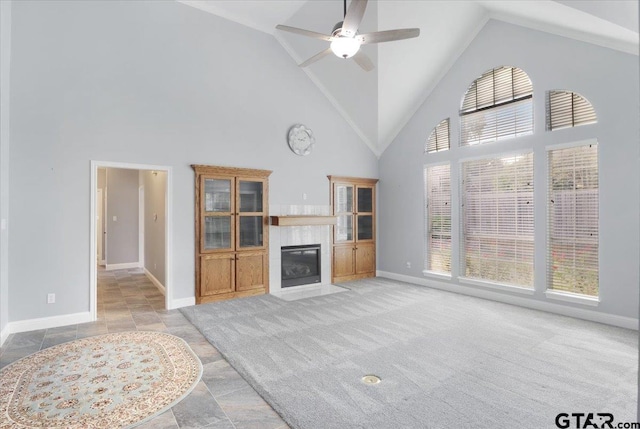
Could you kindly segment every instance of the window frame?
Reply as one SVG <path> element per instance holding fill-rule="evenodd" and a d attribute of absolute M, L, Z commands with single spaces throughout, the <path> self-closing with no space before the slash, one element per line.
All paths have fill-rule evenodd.
<path fill-rule="evenodd" d="M 452 279 L 453 263 L 453 247 L 454 243 L 453 238 L 453 187 L 455 186 L 452 175 L 453 170 L 451 161 L 444 161 L 442 162 L 424 164 L 423 167 L 424 205 L 423 203 L 424 212 L 423 216 L 424 220 L 424 255 L 423 274 L 438 277 Z M 436 271 L 431 269 L 428 265 L 428 261 L 430 257 L 430 244 L 431 234 L 429 228 L 431 221 L 427 196 L 429 195 L 428 180 L 428 169 L 441 166 L 449 166 L 449 211 L 450 223 L 449 227 L 450 241 L 449 272 Z"/>
<path fill-rule="evenodd" d="M 464 94 L 460 103 L 460 108 L 458 112 L 459 126 L 458 146 L 462 148 L 472 146 L 480 146 L 500 141 L 509 140 L 534 134 L 535 130 L 534 99 L 534 88 L 530 77 L 524 70 L 518 67 L 503 65 L 485 71 L 470 84 Z M 466 121 L 472 121 L 476 117 L 481 117 L 482 126 L 477 139 L 469 139 L 464 136 L 472 126 L 473 121 L 470 128 Z M 490 92 L 492 96 L 492 102 L 480 102 L 478 98 L 478 88 L 480 84 L 487 84 L 483 79 L 491 75 L 490 84 L 491 91 L 487 92 L 487 88 L 483 89 L 483 99 Z M 515 70 L 526 78 L 525 86 L 531 91 L 520 92 L 521 88 L 517 89 L 517 82 L 514 74 Z M 496 73 L 505 69 L 511 69 L 511 76 L 508 82 L 502 82 L 504 78 L 497 82 Z M 471 107 L 465 105 L 471 90 L 475 91 L 475 104 Z M 481 140 L 482 132 L 488 125 L 492 125 L 493 133 Z M 527 109 L 527 120 L 518 119 L 518 112 L 520 108 Z M 508 92 L 509 86 L 511 92 L 510 97 L 504 95 L 505 88 Z M 504 121 L 504 117 L 513 116 L 513 121 Z M 519 131 L 524 124 L 524 131 Z M 519 81 L 518 85 L 522 85 L 523 81 Z M 483 115 L 489 114 L 488 118 Z M 506 122 L 508 126 L 503 126 Z M 502 94 L 496 97 L 498 93 Z"/>
<path fill-rule="evenodd" d="M 551 197 L 550 192 L 550 188 L 551 184 L 549 154 L 551 151 L 567 149 L 592 145 L 597 147 L 598 194 L 598 235 L 596 240 L 598 248 L 597 256 L 598 258 L 598 274 L 600 270 L 601 257 L 600 234 L 601 229 L 600 202 L 600 165 L 601 161 L 600 152 L 600 144 L 596 138 L 590 138 L 588 139 L 549 145 L 545 146 L 545 193 L 546 213 L 545 256 L 545 271 L 544 294 L 549 299 L 580 304 L 597 307 L 601 301 L 600 279 L 598 275 L 598 295 L 589 295 L 555 289 L 551 288 L 551 283 L 549 265 L 551 263 L 549 255 L 551 251 L 551 231 L 550 224 L 552 220 L 550 206 L 548 205 Z"/>
<path fill-rule="evenodd" d="M 458 258 L 458 281 L 462 284 L 480 286 L 507 291 L 530 295 L 535 294 L 536 279 L 535 275 L 536 265 L 536 255 L 535 226 L 536 219 L 535 212 L 535 178 L 536 160 L 535 151 L 533 147 L 530 148 L 520 149 L 505 151 L 492 151 L 480 156 L 465 157 L 458 160 L 458 201 L 456 201 L 459 211 L 457 224 L 459 229 L 458 240 L 457 244 L 459 253 Z M 532 190 L 533 212 L 532 224 L 534 229 L 533 234 L 532 269 L 532 275 L 531 286 L 527 286 L 504 283 L 488 279 L 482 279 L 466 276 L 466 251 L 465 247 L 466 243 L 464 221 L 465 223 L 464 200 L 464 172 L 463 163 L 488 160 L 519 156 L 517 155 L 531 155 Z"/>

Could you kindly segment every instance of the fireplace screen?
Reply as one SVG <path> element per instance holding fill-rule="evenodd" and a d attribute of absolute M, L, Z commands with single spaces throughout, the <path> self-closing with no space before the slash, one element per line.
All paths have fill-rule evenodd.
<path fill-rule="evenodd" d="M 320 272 L 320 244 L 314 244 L 312 245 L 286 246 L 281 248 L 282 273 L 281 278 L 282 282 L 281 287 L 288 287 L 306 284 L 320 283 L 321 279 Z"/>

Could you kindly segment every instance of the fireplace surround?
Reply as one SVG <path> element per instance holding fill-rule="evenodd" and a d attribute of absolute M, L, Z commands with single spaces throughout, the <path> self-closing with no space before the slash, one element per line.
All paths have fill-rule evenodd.
<path fill-rule="evenodd" d="M 320 225 L 278 226 L 271 224 L 269 228 L 269 246 L 270 250 L 269 261 L 270 293 L 279 294 L 282 290 L 288 293 L 331 284 L 331 225 Z M 281 272 L 282 268 L 281 255 L 281 248 L 288 246 L 312 245 L 320 243 L 320 267 L 321 279 L 320 283 L 314 283 L 282 288 L 281 283 Z M 269 209 L 270 216 L 295 216 L 299 215 L 326 216 L 331 216 L 331 205 L 288 205 L 270 204 Z"/>

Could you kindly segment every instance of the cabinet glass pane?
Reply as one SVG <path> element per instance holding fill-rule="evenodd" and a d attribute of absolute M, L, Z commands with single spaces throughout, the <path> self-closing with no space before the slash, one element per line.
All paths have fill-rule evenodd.
<path fill-rule="evenodd" d="M 345 212 L 353 212 L 353 186 L 336 185 L 335 196 L 335 207 L 336 213 Z"/>
<path fill-rule="evenodd" d="M 240 216 L 240 221 L 239 225 L 240 231 L 240 242 L 239 247 L 253 247 L 262 246 L 263 242 L 263 216 Z"/>
<path fill-rule="evenodd" d="M 239 212 L 262 212 L 263 203 L 262 199 L 263 191 L 263 186 L 262 182 L 240 181 L 240 205 Z"/>
<path fill-rule="evenodd" d="M 231 180 L 211 179 L 205 179 L 205 190 L 204 194 L 205 210 L 207 212 L 231 212 Z"/>
<path fill-rule="evenodd" d="M 373 217 L 370 215 L 359 215 L 357 217 L 358 231 L 357 235 L 359 240 L 369 240 L 373 239 Z"/>
<path fill-rule="evenodd" d="M 209 216 L 205 217 L 204 240 L 204 249 L 222 249 L 231 247 L 231 218 L 226 216 Z"/>
<path fill-rule="evenodd" d="M 338 215 L 337 218 L 337 222 L 335 228 L 335 242 L 352 241 L 353 239 L 353 215 Z"/>
<path fill-rule="evenodd" d="M 367 212 L 369 213 L 373 211 L 373 197 L 372 188 L 357 188 L 357 212 Z"/>

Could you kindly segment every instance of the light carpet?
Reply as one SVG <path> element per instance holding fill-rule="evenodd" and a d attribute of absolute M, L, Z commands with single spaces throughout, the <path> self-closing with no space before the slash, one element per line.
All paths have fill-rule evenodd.
<path fill-rule="evenodd" d="M 267 295 L 183 308 L 182 312 L 286 421 L 294 428 L 556 428 L 555 418 L 558 413 L 611 412 L 617 421 L 636 421 L 637 332 L 399 282 L 378 278 L 342 284 L 351 291 L 289 302 Z M 376 385 L 365 385 L 360 378 L 367 374 L 378 375 L 383 381 Z"/>
<path fill-rule="evenodd" d="M 202 373 L 202 366 L 198 358 L 182 339 L 165 333 L 137 331 L 102 335 L 73 341 L 45 349 L 13 363 L 0 371 L 0 428 L 117 428 L 134 426 L 166 410 L 187 395 L 199 381 Z"/>

